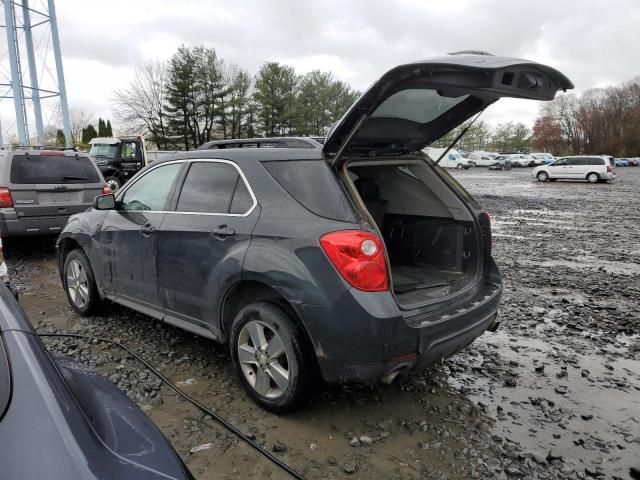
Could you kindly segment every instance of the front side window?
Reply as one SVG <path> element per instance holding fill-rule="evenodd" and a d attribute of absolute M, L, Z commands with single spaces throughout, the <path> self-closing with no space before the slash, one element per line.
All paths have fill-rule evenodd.
<path fill-rule="evenodd" d="M 121 150 L 121 158 L 124 160 L 135 160 L 136 158 L 137 146 L 136 142 L 123 142 Z"/>
<path fill-rule="evenodd" d="M 120 197 L 121 209 L 129 211 L 133 210 L 138 211 L 142 210 L 147 211 L 161 211 L 165 210 L 166 203 L 173 184 L 182 165 L 178 163 L 160 166 L 150 171 L 134 183 L 131 187 L 127 189 L 122 197 Z"/>
<path fill-rule="evenodd" d="M 254 203 L 247 186 L 235 167 L 227 163 L 215 162 L 194 162 L 191 166 L 184 182 L 177 204 L 177 211 L 184 212 L 192 212 L 218 214 L 242 214 L 247 213 Z"/>

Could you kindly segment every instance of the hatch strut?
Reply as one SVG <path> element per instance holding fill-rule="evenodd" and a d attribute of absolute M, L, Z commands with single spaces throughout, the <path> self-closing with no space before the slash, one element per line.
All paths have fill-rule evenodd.
<path fill-rule="evenodd" d="M 356 133 L 360 128 L 363 122 L 368 118 L 368 114 L 363 114 L 358 120 L 345 139 L 342 144 L 335 156 L 332 160 L 331 164 L 335 164 L 338 160 L 343 154 L 347 146 Z"/>
<path fill-rule="evenodd" d="M 456 137 L 437 160 L 434 165 L 436 165 L 444 158 L 455 144 L 465 135 L 468 130 L 484 111 L 484 109 L 482 109 Z"/>

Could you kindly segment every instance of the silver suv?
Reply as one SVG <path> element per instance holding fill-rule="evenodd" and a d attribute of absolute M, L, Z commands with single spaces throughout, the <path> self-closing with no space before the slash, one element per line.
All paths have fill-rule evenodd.
<path fill-rule="evenodd" d="M 58 234 L 66 224 L 69 216 L 83 211 L 90 207 L 95 196 L 110 192 L 100 171 L 88 155 L 71 150 L 44 150 L 23 147 L 11 150 L 0 150 L 0 234 L 5 237 L 36 235 Z"/>

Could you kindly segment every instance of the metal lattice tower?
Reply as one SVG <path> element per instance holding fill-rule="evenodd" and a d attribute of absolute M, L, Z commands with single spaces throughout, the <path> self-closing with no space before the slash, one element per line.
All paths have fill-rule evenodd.
<path fill-rule="evenodd" d="M 72 146 L 71 128 L 61 54 L 54 0 L 38 0 L 42 5 L 35 8 L 30 5 L 30 0 L 0 0 L 4 5 L 4 10 L 7 50 L 4 56 L 0 51 L 0 59 L 8 56 L 10 73 L 8 77 L 0 68 L 0 75 L 4 75 L 10 83 L 0 83 L 0 88 L 7 87 L 7 91 L 0 99 L 13 98 L 18 137 L 20 145 L 29 145 L 29 107 L 32 107 L 38 143 L 44 146 L 45 140 L 42 100 L 54 98 L 58 101 L 55 110 L 61 114 L 66 145 Z M 47 46 L 51 45 L 54 57 L 56 74 L 55 79 L 47 66 L 47 55 L 41 55 L 39 49 L 45 38 Z M 22 47 L 26 53 L 26 62 L 29 75 L 29 85 L 23 81 L 24 61 Z M 45 72 L 50 74 L 53 86 L 46 89 L 42 87 Z M 34 40 L 34 32 L 40 33 L 40 42 L 36 44 Z M 2 138 L 0 132 L 0 144 Z"/>

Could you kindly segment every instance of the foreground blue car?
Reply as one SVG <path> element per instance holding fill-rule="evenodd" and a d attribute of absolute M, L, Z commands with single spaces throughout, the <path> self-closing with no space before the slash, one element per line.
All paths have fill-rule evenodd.
<path fill-rule="evenodd" d="M 66 360 L 54 360 L 46 350 L 21 308 L 5 286 L 0 284 L 0 478 L 27 480 L 162 479 L 193 479 L 186 467 L 161 432 L 131 400 L 96 372 Z"/>

